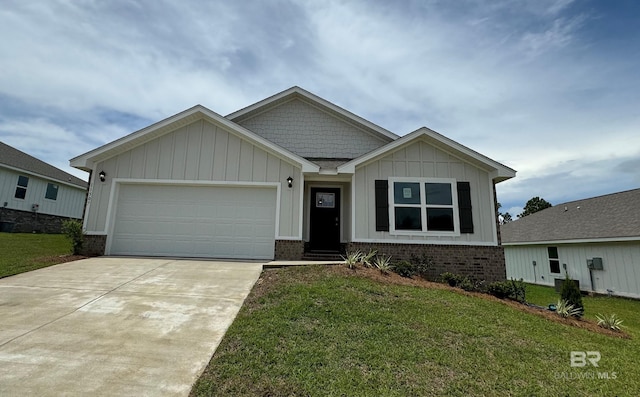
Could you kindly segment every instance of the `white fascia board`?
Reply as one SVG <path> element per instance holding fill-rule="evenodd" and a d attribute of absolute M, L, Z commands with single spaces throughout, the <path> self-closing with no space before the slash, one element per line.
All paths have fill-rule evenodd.
<path fill-rule="evenodd" d="M 515 177 L 516 171 L 479 153 L 428 128 L 424 127 L 412 132 L 386 145 L 338 167 L 338 173 L 355 173 L 355 168 L 359 165 L 378 157 L 412 141 L 422 137 L 426 137 L 435 141 L 454 151 L 470 157 L 492 169 L 492 179 L 497 179 L 501 181 Z"/>
<path fill-rule="evenodd" d="M 318 172 L 320 167 L 313 163 L 271 142 L 227 119 L 207 108 L 201 105 L 196 106 L 121 138 L 100 147 L 70 160 L 71 166 L 84 170 L 93 169 L 96 157 L 106 152 L 117 149 L 135 140 L 158 131 L 184 119 L 195 116 L 195 118 L 189 122 L 196 120 L 198 115 L 214 123 L 220 124 L 229 129 L 237 135 L 258 146 L 278 155 L 278 157 L 290 163 L 300 166 L 304 172 Z M 113 155 L 119 154 L 117 151 Z"/>
<path fill-rule="evenodd" d="M 186 117 L 193 115 L 205 107 L 196 104 L 196 106 L 162 120 L 151 125 L 120 138 L 106 144 L 69 160 L 72 167 L 91 170 L 94 164 L 93 159 L 101 154 L 119 147 L 143 136 L 166 127 L 175 122 Z"/>
<path fill-rule="evenodd" d="M 640 241 L 640 236 L 633 236 L 629 237 L 616 237 L 604 238 L 582 239 L 553 240 L 543 241 L 517 242 L 502 243 L 503 246 L 510 246 L 515 247 L 520 246 L 543 245 L 550 245 L 573 244 L 600 243 L 630 242 L 636 241 Z"/>

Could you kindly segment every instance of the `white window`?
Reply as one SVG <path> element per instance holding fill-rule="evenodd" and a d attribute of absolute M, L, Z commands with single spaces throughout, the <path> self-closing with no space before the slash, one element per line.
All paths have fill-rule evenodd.
<path fill-rule="evenodd" d="M 452 179 L 436 178 L 389 178 L 390 233 L 395 234 L 406 234 L 459 235 L 458 203 L 457 196 L 456 181 Z"/>
<path fill-rule="evenodd" d="M 53 200 L 57 200 L 58 190 L 58 185 L 50 183 L 49 184 L 48 182 L 47 187 L 45 194 L 45 198 L 48 199 Z"/>
<path fill-rule="evenodd" d="M 21 199 L 25 199 L 29 180 L 29 178 L 25 176 L 19 175 L 16 190 L 14 196 L 16 198 Z"/>

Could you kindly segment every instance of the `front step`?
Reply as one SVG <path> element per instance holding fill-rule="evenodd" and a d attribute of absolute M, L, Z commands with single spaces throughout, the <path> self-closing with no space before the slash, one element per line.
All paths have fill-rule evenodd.
<path fill-rule="evenodd" d="M 344 260 L 339 253 L 333 252 L 305 252 L 301 260 L 316 261 L 342 261 Z"/>

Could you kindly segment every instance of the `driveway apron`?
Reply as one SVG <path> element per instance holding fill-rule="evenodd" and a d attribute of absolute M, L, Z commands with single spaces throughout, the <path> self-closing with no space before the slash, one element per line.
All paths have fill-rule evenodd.
<path fill-rule="evenodd" d="M 97 395 L 120 396 L 187 396 L 194 382 L 204 369 L 263 269 L 261 263 L 230 262 L 166 259 L 120 258 L 102 257 L 82 260 L 49 267 L 0 280 L 0 396 L 76 396 Z"/>

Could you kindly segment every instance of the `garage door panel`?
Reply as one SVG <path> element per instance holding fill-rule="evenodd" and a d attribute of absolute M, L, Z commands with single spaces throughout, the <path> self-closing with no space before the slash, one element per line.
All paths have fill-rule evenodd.
<path fill-rule="evenodd" d="M 134 255 L 177 256 L 273 259 L 275 239 L 275 220 L 276 190 L 271 188 L 156 185 L 146 185 L 122 184 L 119 191 L 111 248 L 111 254 Z"/>

